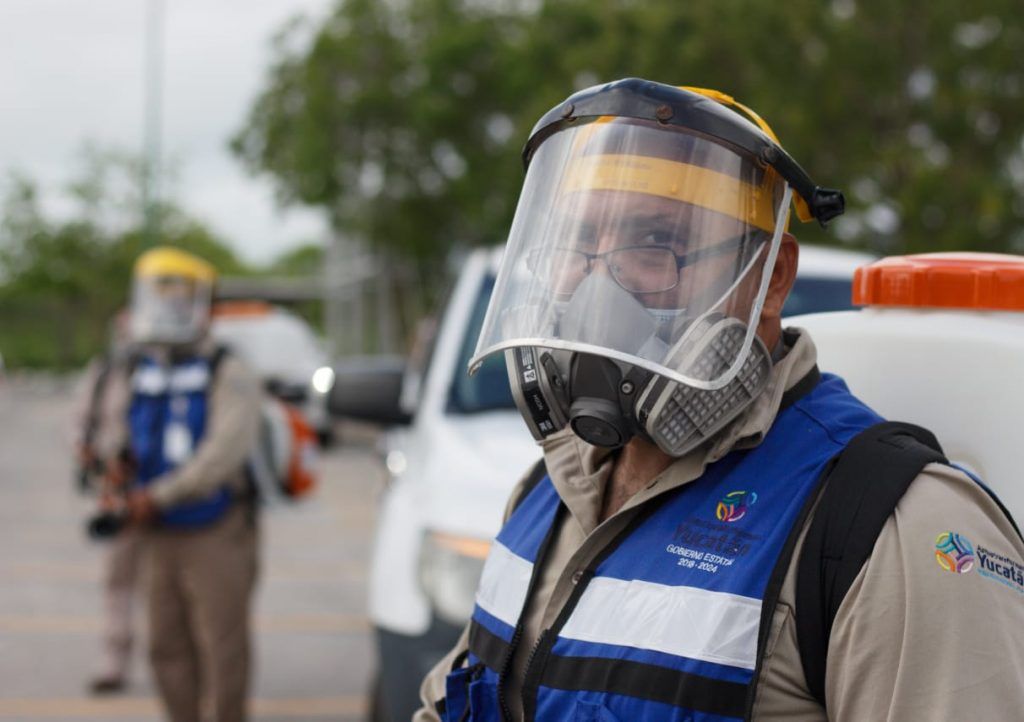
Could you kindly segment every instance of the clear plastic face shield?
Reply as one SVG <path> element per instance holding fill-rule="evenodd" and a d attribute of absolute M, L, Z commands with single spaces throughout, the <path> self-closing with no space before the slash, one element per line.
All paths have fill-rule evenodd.
<path fill-rule="evenodd" d="M 212 284 L 203 280 L 177 275 L 144 275 L 135 277 L 133 285 L 130 316 L 131 339 L 139 343 L 153 343 L 182 344 L 197 341 L 203 334 L 209 319 L 212 294 Z"/>
<path fill-rule="evenodd" d="M 680 128 L 630 118 L 600 119 L 558 132 L 539 145 L 530 165 L 491 302 L 471 368 L 485 356 L 504 349 L 527 346 L 593 354 L 638 367 L 699 390 L 723 389 L 740 371 L 751 350 L 791 200 L 791 189 L 774 170 L 726 144 Z M 734 333 L 716 335 L 715 362 L 708 362 L 708 327 L 733 318 Z"/>

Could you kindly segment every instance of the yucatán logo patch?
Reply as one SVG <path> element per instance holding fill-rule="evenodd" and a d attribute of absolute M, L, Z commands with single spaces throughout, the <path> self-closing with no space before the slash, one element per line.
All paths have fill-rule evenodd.
<path fill-rule="evenodd" d="M 757 494 L 754 492 L 750 492 L 740 490 L 730 492 L 724 495 L 719 502 L 716 509 L 716 516 L 718 520 L 726 522 L 736 522 L 743 518 L 746 514 L 749 508 L 755 504 L 757 500 Z"/>
<path fill-rule="evenodd" d="M 970 572 L 975 564 L 975 554 L 973 546 L 969 540 L 964 536 L 952 531 L 948 531 L 938 534 L 935 543 L 935 555 L 937 563 L 945 570 L 953 573 L 962 574 Z"/>

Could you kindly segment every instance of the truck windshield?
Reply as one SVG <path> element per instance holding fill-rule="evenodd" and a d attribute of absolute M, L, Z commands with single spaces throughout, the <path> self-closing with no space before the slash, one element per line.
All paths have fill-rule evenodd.
<path fill-rule="evenodd" d="M 852 301 L 852 283 L 851 279 L 802 277 L 798 276 L 783 308 L 782 317 L 813 313 L 850 310 L 854 308 Z"/>
<path fill-rule="evenodd" d="M 458 361 L 449 395 L 447 410 L 451 413 L 468 414 L 501 409 L 516 409 L 510 388 L 503 354 L 490 355 L 471 378 L 466 370 L 474 351 L 495 282 L 494 276 L 488 275 L 484 280 L 477 295 L 472 315 L 463 338 Z"/>

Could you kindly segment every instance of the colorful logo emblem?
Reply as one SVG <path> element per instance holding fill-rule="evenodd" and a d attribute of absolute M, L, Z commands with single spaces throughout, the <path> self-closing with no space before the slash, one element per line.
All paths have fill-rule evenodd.
<path fill-rule="evenodd" d="M 975 561 L 975 554 L 973 546 L 967 538 L 955 532 L 949 531 L 938 535 L 935 544 L 936 551 L 935 553 L 938 564 L 945 570 L 959 574 L 967 573 L 973 569 Z"/>
<path fill-rule="evenodd" d="M 716 510 L 716 516 L 718 520 L 726 522 L 734 522 L 739 520 L 745 516 L 749 507 L 755 504 L 757 500 L 757 494 L 754 492 L 740 491 L 734 491 L 726 494 L 718 503 Z"/>

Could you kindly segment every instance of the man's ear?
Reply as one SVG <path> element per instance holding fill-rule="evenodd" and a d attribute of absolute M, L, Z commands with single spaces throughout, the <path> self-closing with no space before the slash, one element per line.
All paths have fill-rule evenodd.
<path fill-rule="evenodd" d="M 799 255 L 799 248 L 796 238 L 788 232 L 783 234 L 761 315 L 761 325 L 767 322 L 771 324 L 779 322 L 783 307 L 796 278 Z"/>

